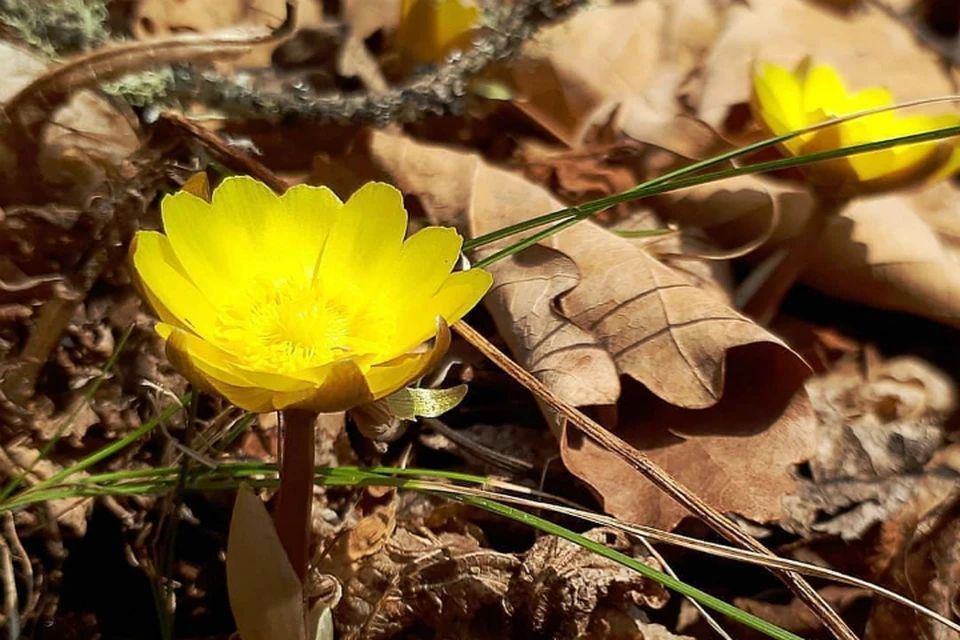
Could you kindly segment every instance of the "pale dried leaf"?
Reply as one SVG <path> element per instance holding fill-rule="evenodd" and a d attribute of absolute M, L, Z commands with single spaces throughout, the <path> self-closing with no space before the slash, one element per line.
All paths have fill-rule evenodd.
<path fill-rule="evenodd" d="M 760 521 L 779 517 L 781 496 L 793 488 L 788 465 L 804 460 L 811 450 L 813 420 L 802 392 L 794 397 L 808 371 L 801 359 L 779 340 L 734 311 L 712 288 L 701 288 L 651 257 L 641 246 L 585 221 L 531 249 L 492 266 L 496 285 L 485 301 L 520 363 L 573 405 L 613 405 L 619 398 L 620 418 L 607 416 L 619 435 L 655 458 L 678 479 L 720 509 L 738 512 Z M 434 222 L 456 225 L 472 237 L 561 207 L 543 190 L 472 156 L 375 132 L 370 147 L 375 160 L 406 193 L 418 196 Z M 672 527 L 684 513 L 621 461 L 588 442 L 572 442 L 563 451 L 565 464 L 603 496 L 608 510 L 622 517 Z M 618 373 L 632 378 L 628 392 L 620 393 Z M 746 445 L 758 452 L 745 460 L 741 453 Z"/>
<path fill-rule="evenodd" d="M 916 194 L 895 194 L 856 199 L 829 222 L 819 245 L 801 277 L 802 281 L 832 296 L 880 308 L 911 313 L 956 326 L 960 325 L 960 258 L 956 243 L 960 227 L 956 220 L 954 188 L 939 184 Z M 749 258 L 755 261 L 788 244 L 799 234 L 810 215 L 814 202 L 810 196 L 797 188 L 773 184 L 768 180 L 750 175 L 664 196 L 658 200 L 658 212 L 669 220 L 702 228 L 723 247 L 739 246 L 762 231 L 771 216 L 770 194 L 780 202 L 781 218 L 769 241 Z"/>
<path fill-rule="evenodd" d="M 59 498 L 45 501 L 43 505 L 50 517 L 72 534 L 81 537 L 87 532 L 87 519 L 92 512 L 93 502 L 90 498 Z M 63 467 L 49 458 L 39 459 L 40 451 L 25 444 L 6 444 L 4 450 L 6 455 L 15 466 L 17 474 L 32 467 L 32 469 L 25 479 L 26 486 L 49 478 L 62 471 Z M 88 473 L 80 472 L 74 477 L 79 478 L 87 477 Z"/>
<path fill-rule="evenodd" d="M 283 549 L 271 519 L 262 501 L 248 487 L 243 486 L 238 490 L 229 532 L 226 567 L 228 595 L 232 612 L 240 635 L 245 640 L 305 640 L 305 617 L 302 587 Z"/>
<path fill-rule="evenodd" d="M 131 30 L 135 39 L 144 40 L 167 37 L 180 33 L 194 33 L 203 34 L 240 25 L 256 26 L 274 30 L 283 23 L 286 15 L 286 0 L 221 0 L 193 3 L 190 10 L 184 10 L 183 0 L 141 0 L 135 4 L 130 20 Z M 271 55 L 277 43 L 267 43 L 252 47 L 249 51 L 240 55 L 232 64 L 235 68 L 258 67 L 270 67 Z M 297 21 L 300 28 L 314 26 L 322 22 L 322 3 L 318 0 L 300 0 L 297 4 Z"/>
<path fill-rule="evenodd" d="M 804 274 L 803 280 L 829 295 L 882 308 L 912 313 L 960 327 L 960 264 L 946 248 L 931 228 L 919 215 L 906 194 L 855 200 L 839 217 L 831 222 L 810 265 Z"/>
<path fill-rule="evenodd" d="M 508 72 L 516 97 L 514 105 L 570 147 L 578 146 L 590 126 L 603 119 L 625 98 L 644 95 L 661 109 L 673 113 L 673 96 L 677 88 L 712 42 L 719 28 L 727 3 L 708 0 L 685 0 L 681 2 L 657 0 L 625 4 L 594 3 L 565 22 L 545 30 L 525 46 L 521 59 L 511 65 Z"/>

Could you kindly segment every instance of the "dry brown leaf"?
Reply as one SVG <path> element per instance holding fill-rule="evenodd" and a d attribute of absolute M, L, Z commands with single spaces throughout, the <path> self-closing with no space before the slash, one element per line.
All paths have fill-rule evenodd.
<path fill-rule="evenodd" d="M 131 31 L 136 39 L 143 40 L 168 37 L 180 33 L 207 33 L 240 25 L 259 26 L 274 30 L 283 23 L 287 13 L 285 0 L 140 0 L 135 4 L 131 19 Z M 275 42 L 256 46 L 232 62 L 233 68 L 270 67 L 272 52 L 276 46 Z M 297 20 L 299 28 L 314 26 L 323 22 L 323 9 L 321 0 L 298 0 L 297 5 Z"/>
<path fill-rule="evenodd" d="M 890 553 L 884 555 L 890 559 L 885 581 L 887 586 L 954 620 L 960 618 L 960 506 L 960 476 L 955 469 L 942 469 L 940 474 L 929 474 L 918 486 L 912 498 L 895 517 L 883 525 L 881 537 Z M 887 638 L 923 638 L 931 640 L 958 640 L 960 634 L 924 616 L 903 609 L 884 599 L 877 602 L 869 618 L 865 640 L 883 640 Z"/>
<path fill-rule="evenodd" d="M 728 8 L 726 24 L 705 62 L 702 72 L 704 84 L 699 101 L 699 116 L 713 127 L 721 129 L 734 107 L 747 105 L 750 94 L 750 68 L 754 61 L 763 60 L 791 66 L 807 55 L 835 66 L 854 88 L 882 85 L 888 87 L 900 101 L 954 93 L 953 89 L 935 54 L 921 46 L 911 32 L 880 9 L 868 3 L 862 10 L 850 15 L 843 15 L 805 0 L 764 0 L 760 2 L 740 3 Z"/>
<path fill-rule="evenodd" d="M 305 640 L 304 625 L 305 618 L 302 587 L 284 551 L 270 517 L 262 501 L 248 487 L 242 486 L 238 491 L 229 531 L 226 567 L 228 596 L 238 631 L 243 640 Z"/>
<path fill-rule="evenodd" d="M 954 188 L 939 184 L 916 194 L 907 193 L 857 199 L 829 222 L 819 246 L 802 277 L 802 281 L 832 296 L 880 308 L 911 313 L 956 326 L 960 325 L 960 261 L 954 243 L 960 232 L 960 225 L 956 221 Z M 745 176 L 665 196 L 658 200 L 657 210 L 666 218 L 682 224 L 702 228 L 722 246 L 738 246 L 757 236 L 768 223 L 771 212 L 771 195 L 778 199 L 781 215 L 780 222 L 770 240 L 750 258 L 757 261 L 791 242 L 800 232 L 809 216 L 813 202 L 810 196 L 797 188 L 775 184 L 764 178 Z"/>
<path fill-rule="evenodd" d="M 402 631 L 423 625 L 443 637 L 485 637 L 471 634 L 471 630 L 480 630 L 495 622 L 485 620 L 482 614 L 488 607 L 495 613 L 511 577 L 519 563 L 512 555 L 481 548 L 477 540 L 461 533 L 416 534 L 403 527 L 395 528 L 384 521 L 383 512 L 361 520 L 357 527 L 341 536 L 317 566 L 317 570 L 334 576 L 343 583 L 343 597 L 335 609 L 335 621 L 341 637 L 371 640 L 394 637 Z"/>
<path fill-rule="evenodd" d="M 632 570 L 569 541 L 553 536 L 542 536 L 527 553 L 523 563 L 511 581 L 503 604 L 511 618 L 513 637 L 547 638 L 606 638 L 611 626 L 621 626 L 624 621 L 619 619 L 637 606 L 658 609 L 667 603 L 669 595 L 664 587 Z M 600 528 L 583 533 L 587 538 L 639 559 L 659 570 L 659 563 L 642 552 L 620 531 Z"/>
<path fill-rule="evenodd" d="M 25 477 L 25 484 L 29 485 L 49 478 L 62 471 L 63 467 L 49 458 L 39 459 L 40 451 L 26 444 L 20 443 L 9 443 L 4 445 L 2 457 L 8 457 L 17 474 L 32 467 L 31 472 Z M 40 506 L 47 511 L 49 518 L 59 524 L 72 535 L 83 536 L 87 530 L 87 519 L 92 511 L 93 501 L 89 498 L 60 498 L 46 501 Z M 32 528 L 39 525 L 38 518 L 28 510 L 20 513 L 28 522 L 21 521 L 21 525 L 26 525 Z M 73 477 L 82 478 L 89 474 L 80 472 Z"/>
<path fill-rule="evenodd" d="M 103 171 L 98 165 L 103 162 L 114 163 L 129 155 L 139 144 L 136 119 L 133 114 L 114 105 L 91 90 L 83 90 L 75 93 L 67 104 L 52 117 L 51 124 L 44 133 L 40 152 L 41 168 L 54 182 L 70 184 L 78 172 L 98 174 L 102 177 Z M 0 43 L 0 69 L 5 80 L 0 87 L 0 103 L 6 103 L 47 71 L 48 63 L 35 55 L 6 43 Z M 5 159 L 13 152 L 4 145 L 0 145 L 0 162 L 9 162 Z M 88 179 L 70 186 L 87 190 L 93 180 Z"/>
<path fill-rule="evenodd" d="M 923 469 L 944 440 L 947 419 L 958 406 L 957 387 L 945 374 L 916 358 L 900 357 L 872 366 L 866 374 L 860 362 L 850 361 L 808 381 L 807 388 L 819 419 L 817 455 L 810 461 L 810 479 L 798 480 L 799 494 L 788 498 L 784 528 L 809 536 L 820 534 L 838 535 L 845 540 L 859 539 L 873 527 L 901 509 L 923 477 Z"/>
<path fill-rule="evenodd" d="M 727 1 L 685 0 L 678 2 L 657 0 L 623 4 L 593 3 L 568 21 L 545 30 L 524 47 L 522 58 L 512 64 L 507 72 L 517 94 L 514 105 L 567 145 L 577 147 L 590 126 L 603 119 L 625 98 L 643 96 L 673 115 L 673 96 L 677 88 L 712 41 L 719 27 Z"/>
<path fill-rule="evenodd" d="M 882 308 L 909 312 L 960 327 L 960 264 L 918 214 L 907 194 L 855 200 L 839 217 L 831 222 L 812 261 L 803 276 L 803 281 L 830 295 Z"/>
<path fill-rule="evenodd" d="M 780 498 L 794 487 L 788 468 L 811 453 L 813 421 L 801 387 L 808 368 L 785 344 L 731 309 L 717 293 L 700 288 L 647 254 L 640 246 L 586 221 L 548 240 L 540 246 L 492 266 L 496 284 L 485 302 L 519 361 L 567 401 L 578 406 L 620 404 L 620 419 L 607 419 L 620 436 L 640 448 L 715 507 L 765 521 L 781 515 Z M 457 225 L 471 237 L 561 207 L 548 193 L 512 174 L 486 165 L 477 157 L 374 132 L 370 146 L 375 161 L 406 193 L 418 196 L 434 222 Z M 562 451 L 567 466 L 602 495 L 608 510 L 621 517 L 671 527 L 683 517 L 683 510 L 661 495 L 616 456 L 571 436 Z M 618 373 L 628 377 L 620 394 Z M 748 458 L 741 456 L 746 445 L 756 453 Z"/>

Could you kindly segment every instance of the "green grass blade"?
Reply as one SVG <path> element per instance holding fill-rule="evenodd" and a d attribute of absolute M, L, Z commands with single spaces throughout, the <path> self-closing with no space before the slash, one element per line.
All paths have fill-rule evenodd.
<path fill-rule="evenodd" d="M 960 135 L 960 126 L 949 127 L 804 155 L 785 158 L 728 169 L 698 176 L 694 175 L 705 169 L 776 144 L 821 126 L 815 126 L 752 144 L 681 168 L 622 192 L 572 207 L 545 214 L 495 231 L 465 242 L 464 250 L 470 250 L 501 239 L 548 224 L 556 222 L 549 233 L 542 232 L 535 236 L 540 240 L 569 226 L 563 223 L 581 220 L 616 205 L 682 188 L 686 188 L 733 177 L 802 166 L 816 162 L 850 156 L 904 145 L 935 141 Z M 485 266 L 519 251 L 535 243 L 526 238 L 479 262 L 475 266 Z M 835 124 L 834 120 L 822 124 Z"/>
<path fill-rule="evenodd" d="M 492 500 L 471 496 L 455 496 L 456 500 L 497 514 L 527 525 L 549 534 L 562 538 L 631 569 L 652 580 L 729 618 L 778 640 L 803 640 L 803 638 L 742 610 L 726 602 L 606 546 L 567 529 L 550 521 Z"/>
<path fill-rule="evenodd" d="M 67 417 L 63 420 L 51 439 L 43 447 L 36 458 L 19 474 L 13 478 L 0 493 L 0 502 L 6 499 L 21 485 L 23 481 L 35 468 L 38 463 L 47 457 L 61 437 L 63 433 L 76 417 L 81 409 L 87 405 L 95 394 L 116 362 L 134 328 L 132 324 L 124 332 L 104 366 L 103 370 L 93 381 L 83 395 L 81 401 Z"/>

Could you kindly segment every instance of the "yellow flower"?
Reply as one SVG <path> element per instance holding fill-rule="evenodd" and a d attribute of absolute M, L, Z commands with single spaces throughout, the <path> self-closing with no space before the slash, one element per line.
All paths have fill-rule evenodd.
<path fill-rule="evenodd" d="M 451 342 L 447 325 L 456 322 L 478 302 L 492 283 L 491 275 L 479 269 L 450 273 L 459 257 L 462 239 L 453 228 L 428 227 L 404 240 L 407 218 L 400 192 L 385 183 L 367 183 L 344 204 L 328 188 L 299 185 L 278 196 L 252 177 L 227 178 L 214 192 L 210 203 L 185 191 L 166 197 L 161 204 L 164 232 L 138 231 L 130 250 L 137 285 L 161 319 L 155 330 L 165 339 L 168 358 L 179 371 L 200 388 L 220 394 L 239 407 L 256 413 L 292 407 L 324 412 L 343 410 L 390 395 L 425 374 L 442 356 Z"/>
<path fill-rule="evenodd" d="M 755 118 L 768 133 L 777 136 L 837 117 L 895 103 L 892 95 L 885 88 L 870 88 L 851 94 L 835 70 L 827 65 L 813 65 L 805 58 L 793 72 L 773 64 L 761 63 L 754 73 L 752 109 Z M 859 191 L 876 191 L 949 176 L 960 167 L 960 159 L 954 139 L 899 146 L 806 165 L 803 169 L 814 182 Z M 787 140 L 780 145 L 782 152 L 794 156 L 851 146 L 953 126 L 960 124 L 960 115 L 946 114 L 937 116 L 917 115 L 902 116 L 893 111 L 886 111 L 831 126 Z"/>
<path fill-rule="evenodd" d="M 454 49 L 466 50 L 470 48 L 474 30 L 480 17 L 480 8 L 462 0 L 402 0 L 400 21 L 394 36 L 394 47 L 413 64 L 428 64 L 441 62 Z"/>

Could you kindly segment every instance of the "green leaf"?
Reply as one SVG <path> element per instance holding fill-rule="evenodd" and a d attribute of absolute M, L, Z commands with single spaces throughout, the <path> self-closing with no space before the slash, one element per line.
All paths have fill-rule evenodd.
<path fill-rule="evenodd" d="M 467 385 L 462 384 L 446 389 L 409 388 L 404 388 L 386 397 L 384 401 L 392 414 L 396 417 L 405 420 L 412 420 L 419 416 L 432 418 L 437 417 L 459 405 L 467 393 Z"/>

